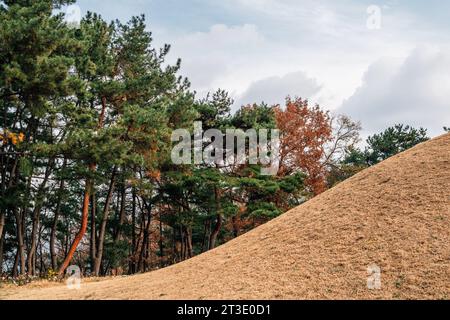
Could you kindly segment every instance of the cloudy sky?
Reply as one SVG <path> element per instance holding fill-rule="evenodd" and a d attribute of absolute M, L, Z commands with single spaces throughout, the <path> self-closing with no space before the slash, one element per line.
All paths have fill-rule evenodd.
<path fill-rule="evenodd" d="M 145 14 L 156 45 L 172 44 L 170 60 L 182 59 L 182 74 L 190 79 L 193 87 L 200 95 L 218 88 L 227 89 L 235 99 L 235 107 L 252 102 L 282 103 L 287 95 L 304 97 L 336 113 L 344 113 L 362 122 L 365 134 L 370 134 L 399 122 L 428 128 L 431 136 L 442 134 L 444 125 L 450 126 L 450 1 L 432 0 L 386 0 L 382 1 L 348 0 L 116 0 L 110 1 L 82 0 L 78 2 L 82 12 L 93 11 L 100 13 L 107 19 L 128 20 L 132 15 Z"/>

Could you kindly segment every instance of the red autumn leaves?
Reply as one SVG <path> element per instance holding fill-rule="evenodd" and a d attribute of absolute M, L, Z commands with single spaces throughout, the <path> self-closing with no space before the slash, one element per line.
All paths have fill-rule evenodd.
<path fill-rule="evenodd" d="M 326 144 L 332 140 L 333 135 L 332 131 L 331 118 L 328 112 L 321 110 L 319 106 L 310 107 L 307 100 L 303 100 L 300 98 L 293 99 L 288 98 L 285 109 L 279 106 L 275 107 L 275 111 L 277 126 L 280 131 L 280 166 L 278 175 L 285 176 L 300 171 L 306 174 L 306 178 L 305 185 L 316 195 L 326 190 L 326 176 L 327 172 L 324 164 L 325 150 Z"/>

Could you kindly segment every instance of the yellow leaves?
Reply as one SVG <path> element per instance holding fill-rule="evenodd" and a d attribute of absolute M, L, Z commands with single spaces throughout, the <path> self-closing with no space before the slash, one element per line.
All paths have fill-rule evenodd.
<path fill-rule="evenodd" d="M 4 146 L 5 145 L 9 143 L 14 144 L 12 145 L 17 145 L 23 142 L 25 138 L 25 135 L 22 133 L 14 133 L 7 130 L 6 130 L 2 133 L 0 133 L 0 142 L 2 142 Z"/>

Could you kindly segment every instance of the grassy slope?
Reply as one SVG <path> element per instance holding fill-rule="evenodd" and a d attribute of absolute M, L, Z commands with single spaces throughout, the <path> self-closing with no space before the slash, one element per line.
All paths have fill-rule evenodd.
<path fill-rule="evenodd" d="M 212 251 L 171 267 L 146 274 L 97 282 L 84 283 L 80 291 L 72 291 L 63 286 L 54 286 L 43 288 L 0 289 L 0 297 L 12 299 L 255 299 L 356 299 L 425 298 L 450 299 L 450 133 L 409 150 L 361 173 L 303 205 L 260 227 Z M 382 290 L 367 290 L 367 267 L 374 263 L 382 268 Z"/>

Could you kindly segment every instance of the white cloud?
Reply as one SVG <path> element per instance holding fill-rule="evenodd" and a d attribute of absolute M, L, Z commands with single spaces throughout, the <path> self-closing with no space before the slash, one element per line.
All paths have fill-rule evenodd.
<path fill-rule="evenodd" d="M 420 60 L 418 51 L 405 60 L 418 43 L 435 45 L 442 50 L 446 50 L 449 34 L 435 29 L 420 18 L 420 13 L 404 10 L 396 3 L 388 2 L 389 6 L 382 7 L 382 29 L 369 31 L 366 26 L 367 4 L 348 2 L 301 0 L 230 0 L 214 3 L 226 13 L 241 17 L 232 22 L 216 18 L 217 23 L 224 22 L 229 24 L 218 24 L 199 32 L 185 32 L 181 29 L 158 30 L 156 37 L 174 45 L 171 58 L 182 57 L 182 74 L 191 80 L 193 87 L 201 96 L 218 88 L 227 89 L 236 100 L 235 107 L 247 103 L 264 101 L 268 103 L 282 103 L 286 95 L 308 98 L 326 109 L 345 111 L 362 120 L 367 132 L 378 131 L 395 122 L 402 122 L 429 127 L 432 134 L 439 133 L 441 125 L 436 117 L 443 118 L 441 122 L 450 122 L 444 117 L 445 95 L 449 92 L 444 69 L 432 67 L 432 61 L 439 61 L 444 54 L 423 53 L 424 57 Z M 420 80 L 413 81 L 407 70 L 420 76 Z M 424 112 L 428 107 L 432 112 Z M 422 70 L 415 64 L 422 65 Z"/>
<path fill-rule="evenodd" d="M 239 8 L 244 11 L 261 15 L 265 22 L 269 24 L 275 22 L 284 25 L 289 24 L 292 32 L 301 30 L 309 32 L 334 35 L 351 25 L 344 15 L 355 10 L 355 5 L 347 6 L 336 5 L 335 1 L 322 0 L 320 3 L 316 0 L 304 0 L 300 1 L 296 0 L 230 0 L 220 3 L 227 8 Z M 357 7 L 363 17 L 364 11 L 364 6 Z"/>
<path fill-rule="evenodd" d="M 263 79 L 252 83 L 249 87 L 239 98 L 236 102 L 236 107 L 247 104 L 264 102 L 270 105 L 279 104 L 283 104 L 287 96 L 295 97 L 299 95 L 305 99 L 315 98 L 321 89 L 321 86 L 315 79 L 309 78 L 304 72 L 300 71 L 298 72 L 290 73 L 280 77 L 276 76 Z"/>
<path fill-rule="evenodd" d="M 90 10 L 99 11 L 108 18 L 128 19 L 130 15 L 146 12 L 149 18 L 149 29 L 154 32 L 155 45 L 159 47 L 164 43 L 173 44 L 168 63 L 173 63 L 177 57 L 182 58 L 181 74 L 191 80 L 193 89 L 201 96 L 218 88 L 227 89 L 236 100 L 236 105 L 264 100 L 269 103 L 279 103 L 288 95 L 305 97 L 327 109 L 348 113 L 357 119 L 362 120 L 367 133 L 378 131 L 396 122 L 428 127 L 433 135 L 440 133 L 442 125 L 450 125 L 447 97 L 450 91 L 449 66 L 450 38 L 448 16 L 449 2 L 434 0 L 429 2 L 389 0 L 379 3 L 382 10 L 382 24 L 380 30 L 368 30 L 366 23 L 368 18 L 367 7 L 373 2 L 350 0 L 230 0 L 222 1 L 200 0 L 173 1 L 161 0 L 130 0 L 113 1 L 106 6 L 99 0 L 78 0 L 83 12 Z M 419 44 L 434 45 L 438 50 L 413 49 Z"/>
<path fill-rule="evenodd" d="M 182 74 L 188 76 L 192 83 L 194 88 L 200 91 L 206 91 L 220 84 L 218 82 L 229 73 L 241 68 L 241 65 L 245 64 L 250 54 L 256 54 L 258 48 L 263 47 L 265 42 L 264 38 L 258 31 L 257 27 L 253 25 L 247 24 L 239 26 L 228 26 L 221 24 L 217 24 L 212 26 L 208 32 L 197 32 L 189 34 L 179 35 L 172 39 L 173 47 L 173 51 L 172 56 L 182 57 Z"/>
<path fill-rule="evenodd" d="M 380 131 L 396 123 L 401 123 L 428 128 L 431 135 L 438 135 L 443 133 L 442 127 L 450 124 L 450 100 L 448 94 L 450 90 L 450 52 L 421 47 L 416 49 L 404 60 L 392 59 L 385 58 L 371 65 L 364 76 L 363 83 L 349 99 L 344 102 L 339 112 L 350 115 L 356 120 L 361 120 L 364 128 L 365 133 L 369 134 Z"/>

